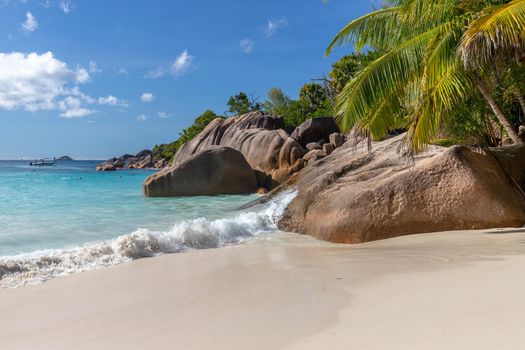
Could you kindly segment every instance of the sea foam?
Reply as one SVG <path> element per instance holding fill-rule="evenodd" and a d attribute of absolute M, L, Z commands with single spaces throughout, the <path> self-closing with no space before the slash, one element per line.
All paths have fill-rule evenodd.
<path fill-rule="evenodd" d="M 168 231 L 154 231 L 146 229 L 140 229 L 109 241 L 99 242 L 68 250 L 49 250 L 8 257 L 0 258 L 0 288 L 11 288 L 41 283 L 55 277 L 127 262 L 136 259 L 155 256 L 160 254 L 184 252 L 193 249 L 202 249 L 217 248 L 222 246 L 240 244 L 245 240 L 261 234 L 278 230 L 277 224 L 287 206 L 296 195 L 296 191 L 289 191 L 276 196 L 273 200 L 263 205 L 258 205 L 229 217 L 213 220 L 202 218 L 177 222 Z"/>

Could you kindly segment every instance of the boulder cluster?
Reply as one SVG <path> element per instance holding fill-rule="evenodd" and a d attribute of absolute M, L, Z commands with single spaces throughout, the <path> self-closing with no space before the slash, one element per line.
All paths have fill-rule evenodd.
<path fill-rule="evenodd" d="M 200 154 L 213 149 L 217 157 L 220 155 L 219 148 L 225 148 L 237 151 L 246 161 L 251 168 L 257 180 L 255 188 L 246 187 L 244 193 L 250 192 L 265 193 L 285 182 L 293 174 L 329 155 L 345 142 L 345 137 L 341 134 L 333 118 L 315 118 L 307 121 L 298 127 L 290 134 L 284 129 L 284 118 L 263 113 L 258 111 L 225 119 L 215 119 L 198 135 L 191 141 L 185 144 L 175 155 L 173 165 L 147 179 L 144 184 L 144 193 L 148 196 L 172 196 L 174 191 L 180 195 L 211 195 L 221 193 L 237 193 L 237 187 L 231 190 L 221 186 L 220 192 L 216 189 L 211 189 L 204 191 L 211 179 L 207 175 L 221 174 L 222 168 L 217 165 L 208 164 L 205 172 L 196 172 L 191 175 L 192 179 L 203 185 L 201 187 L 196 183 L 181 192 L 178 189 L 181 181 L 179 175 L 190 169 L 202 169 L 198 166 L 203 160 Z M 227 154 L 232 151 L 222 151 Z"/>
<path fill-rule="evenodd" d="M 120 157 L 116 158 L 112 158 L 96 166 L 96 171 L 115 171 L 119 169 L 160 169 L 164 168 L 170 164 L 166 159 L 157 159 L 156 155 L 150 150 L 144 150 L 134 155 L 126 154 Z"/>

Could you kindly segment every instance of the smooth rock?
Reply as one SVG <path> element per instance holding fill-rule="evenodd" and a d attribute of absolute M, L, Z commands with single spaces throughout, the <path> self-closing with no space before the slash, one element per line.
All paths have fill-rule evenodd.
<path fill-rule="evenodd" d="M 306 152 L 296 140 L 290 137 L 288 137 L 282 146 L 279 153 L 279 168 L 286 168 L 290 167 L 294 163 L 297 158 L 296 157 L 301 157 Z M 293 156 L 295 159 L 292 159 Z"/>
<path fill-rule="evenodd" d="M 321 150 L 322 148 L 322 147 L 319 143 L 315 142 L 311 142 L 306 145 L 306 149 L 309 151 L 317 150 Z"/>
<path fill-rule="evenodd" d="M 343 135 L 339 133 L 333 133 L 329 135 L 329 142 L 335 146 L 335 148 L 339 148 L 340 147 L 344 144 L 345 140 Z"/>
<path fill-rule="evenodd" d="M 240 151 L 244 156 L 253 169 L 258 168 L 268 173 L 279 167 L 279 157 L 280 151 L 285 141 L 289 136 L 282 128 L 284 124 L 284 120 L 280 117 L 265 114 L 261 112 L 252 112 L 247 114 L 223 119 L 215 119 L 198 135 L 191 141 L 183 145 L 177 152 L 174 158 L 174 164 L 180 164 L 198 152 L 217 146 L 226 146 Z"/>
<path fill-rule="evenodd" d="M 309 151 L 303 158 L 304 160 L 308 162 L 311 158 L 322 158 L 326 156 L 326 153 L 322 150 L 311 150 L 313 151 Z"/>
<path fill-rule="evenodd" d="M 315 118 L 307 120 L 295 129 L 291 136 L 295 139 L 304 147 L 309 143 L 319 141 L 321 138 L 327 142 L 329 141 L 329 135 L 336 132 L 339 132 L 339 129 L 335 122 L 333 118 L 329 117 L 322 118 Z"/>
<path fill-rule="evenodd" d="M 148 177 L 143 184 L 144 195 L 151 197 L 171 197 L 228 194 L 234 194 L 253 193 L 259 186 L 254 172 L 246 160 L 240 152 L 228 147 L 214 147 L 207 150 L 197 153 L 185 161 Z"/>
<path fill-rule="evenodd" d="M 416 156 L 413 163 L 407 163 L 406 158 L 397 152 L 404 135 L 387 140 L 373 143 L 371 152 L 364 142 L 353 152 L 335 150 L 331 156 L 304 169 L 292 177 L 288 183 L 276 190 L 275 194 L 291 186 L 298 190 L 298 196 L 291 202 L 279 224 L 282 230 L 308 234 L 327 241 L 346 243 L 359 243 L 409 234 L 450 230 L 481 229 L 496 227 L 522 227 L 525 223 L 525 146 L 514 146 L 484 149 L 455 146 L 447 149 L 435 146 L 428 147 L 426 151 Z"/>
<path fill-rule="evenodd" d="M 302 150 L 303 149 L 298 147 L 294 147 L 291 149 L 290 156 L 290 163 L 294 165 L 297 161 L 297 160 L 301 159 L 304 154 L 304 151 Z"/>
<path fill-rule="evenodd" d="M 113 163 L 109 162 L 105 162 L 96 166 L 96 171 L 100 171 L 104 172 L 111 171 L 116 171 L 117 169 L 117 168 Z"/>
<path fill-rule="evenodd" d="M 323 145 L 323 151 L 327 154 L 325 155 L 329 155 L 335 150 L 335 146 L 331 143 L 327 143 Z"/>
<path fill-rule="evenodd" d="M 300 158 L 301 159 L 298 159 L 290 169 L 291 174 L 292 173 L 295 173 L 300 171 L 306 167 L 307 163 L 304 159 Z"/>

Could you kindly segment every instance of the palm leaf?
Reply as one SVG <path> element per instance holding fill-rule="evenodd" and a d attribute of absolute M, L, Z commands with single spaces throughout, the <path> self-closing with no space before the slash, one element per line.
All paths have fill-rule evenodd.
<path fill-rule="evenodd" d="M 476 66 L 481 63 L 482 64 L 492 58 L 497 50 L 512 48 L 522 48 L 525 40 L 525 0 L 514 0 L 506 4 L 490 8 L 485 14 L 471 23 L 467 31 L 465 32 L 461 41 L 460 50 L 466 65 L 471 65 Z"/>

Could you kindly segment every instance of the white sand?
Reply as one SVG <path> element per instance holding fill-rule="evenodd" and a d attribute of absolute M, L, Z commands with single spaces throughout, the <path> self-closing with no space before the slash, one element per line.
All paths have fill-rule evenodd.
<path fill-rule="evenodd" d="M 525 341 L 525 230 L 489 232 L 454 232 L 409 236 L 357 246 L 332 245 L 296 235 L 242 246 L 163 256 L 55 279 L 42 285 L 0 290 L 0 349 L 350 349 L 523 349 Z"/>

